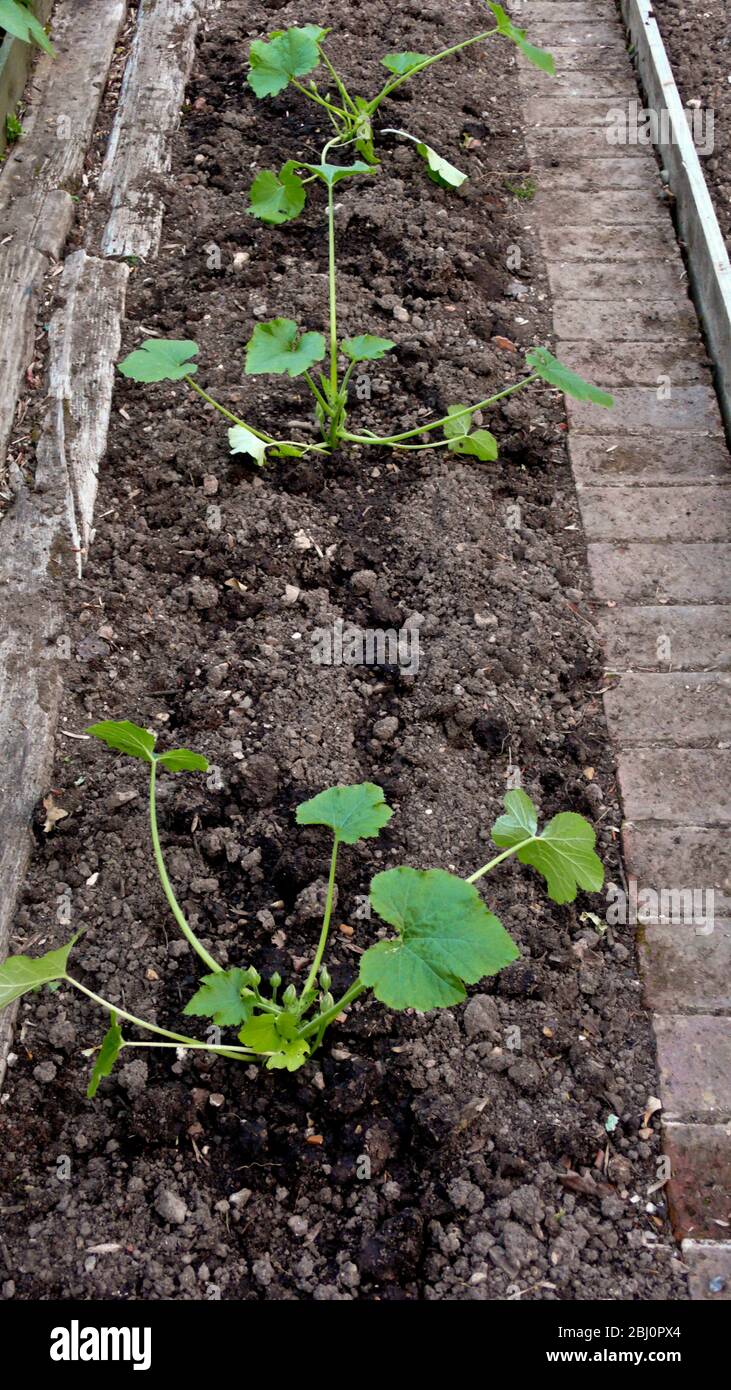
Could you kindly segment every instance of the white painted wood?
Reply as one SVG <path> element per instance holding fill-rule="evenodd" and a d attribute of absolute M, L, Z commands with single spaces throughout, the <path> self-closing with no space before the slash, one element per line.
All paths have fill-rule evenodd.
<path fill-rule="evenodd" d="M 170 140 L 178 127 L 186 83 L 193 61 L 196 35 L 202 18 L 218 6 L 218 0 L 141 0 L 136 35 L 125 72 L 118 109 L 99 181 L 100 195 L 109 197 L 112 210 L 102 238 L 102 250 L 107 256 L 154 258 L 159 248 L 162 224 L 162 204 L 157 179 L 170 169 Z"/>

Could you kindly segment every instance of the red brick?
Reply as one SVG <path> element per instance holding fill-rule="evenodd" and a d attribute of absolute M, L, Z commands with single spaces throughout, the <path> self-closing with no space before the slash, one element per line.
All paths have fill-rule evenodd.
<path fill-rule="evenodd" d="M 648 1006 L 658 1013 L 719 1013 L 731 1011 L 731 927 L 728 922 L 717 921 L 706 928 L 689 924 L 647 925 L 639 929 L 639 948 L 645 997 Z"/>
<path fill-rule="evenodd" d="M 722 916 L 731 913 L 731 836 L 727 829 L 701 826 L 679 827 L 624 824 L 622 832 L 623 854 L 627 873 L 635 878 L 638 884 L 658 891 L 662 888 L 686 888 L 690 886 L 703 886 L 714 890 L 716 912 Z"/>
<path fill-rule="evenodd" d="M 562 159 L 559 163 L 549 162 L 544 166 L 540 158 L 531 158 L 532 170 L 537 171 L 537 181 L 540 189 L 553 189 L 591 191 L 600 191 L 612 188 L 627 190 L 639 188 L 653 190 L 658 187 L 658 171 L 652 162 L 624 156 L 604 159 L 599 164 L 593 159 L 586 159 L 581 156 Z M 585 81 L 590 84 L 595 80 L 593 75 L 574 74 L 574 79 Z"/>
<path fill-rule="evenodd" d="M 614 301 L 581 303 L 575 302 L 557 302 L 554 306 L 554 324 L 556 336 L 561 339 L 577 341 L 588 340 L 597 342 L 603 340 L 664 341 L 672 338 L 695 341 L 697 330 L 695 311 L 687 300 L 671 301 L 659 300 L 650 304 L 641 299 L 624 298 L 621 302 Z"/>
<path fill-rule="evenodd" d="M 569 451 L 576 483 L 614 484 L 681 485 L 702 481 L 731 480 L 731 460 L 724 442 L 701 435 L 665 437 L 660 441 L 614 433 L 603 437 L 581 434 L 572 429 L 568 436 Z"/>
<path fill-rule="evenodd" d="M 717 1241 L 706 1244 L 686 1239 L 682 1246 L 683 1260 L 689 1272 L 689 1288 L 691 1299 L 698 1301 L 731 1301 L 731 1243 Z"/>
<path fill-rule="evenodd" d="M 665 1119 L 717 1123 L 731 1120 L 731 1018 L 703 1015 L 675 1015 L 656 1015 L 654 1019 L 660 1075 L 660 1091 Z"/>
<path fill-rule="evenodd" d="M 723 426 L 715 392 L 709 384 L 698 383 L 685 386 L 671 385 L 669 395 L 659 395 L 657 387 L 621 387 L 613 391 L 614 403 L 610 410 L 600 409 L 590 403 L 567 399 L 567 408 L 570 424 L 584 434 L 603 434 L 608 431 L 625 433 L 631 435 L 648 435 L 653 438 L 660 432 L 670 431 L 674 434 L 695 433 L 707 433 L 723 442 Z"/>
<path fill-rule="evenodd" d="M 671 1165 L 672 1176 L 665 1190 L 670 1205 L 675 1239 L 714 1240 L 727 1233 L 731 1219 L 731 1132 L 728 1127 L 715 1125 L 690 1125 L 670 1123 L 663 1127 L 663 1146 Z"/>
<path fill-rule="evenodd" d="M 715 746 L 731 738 L 731 674 L 723 672 L 699 673 L 667 672 L 628 672 L 605 694 L 604 701 L 610 734 L 623 748 L 670 742 L 680 748 Z"/>
<path fill-rule="evenodd" d="M 556 343 L 556 356 L 570 364 L 573 369 L 596 384 L 614 392 L 619 387 L 657 386 L 659 376 L 669 377 L 672 383 L 688 385 L 697 382 L 707 385 L 709 378 L 709 362 L 699 336 L 694 341 L 638 343 L 634 342 L 608 343 L 602 340 L 595 343 Z M 607 416 L 607 422 L 615 434 L 614 416 Z M 581 270 L 581 264 L 574 262 L 573 269 Z M 720 440 L 719 449 L 726 449 Z"/>
<path fill-rule="evenodd" d="M 634 299 L 684 299 L 687 295 L 687 287 L 680 258 L 650 262 L 642 269 L 606 261 L 575 263 L 562 261 L 560 245 L 552 258 L 548 258 L 548 275 L 552 292 L 561 302 L 577 300 L 584 303 L 588 300 L 610 301 L 614 298 L 627 295 Z"/>
<path fill-rule="evenodd" d="M 570 227 L 591 236 L 605 228 L 641 223 L 645 229 L 644 234 L 648 243 L 653 242 L 656 223 L 664 227 L 668 218 L 667 208 L 659 193 L 655 198 L 643 190 L 620 190 L 589 194 L 573 191 L 539 190 L 534 201 L 534 209 L 544 226 L 557 228 Z M 614 232 L 604 231 L 604 238 L 608 242 L 614 239 Z M 608 146 L 616 158 L 617 146 Z M 590 126 L 594 123 L 589 119 L 586 124 Z M 603 259 L 599 256 L 588 259 Z M 560 106 L 568 106 L 563 101 Z"/>
<path fill-rule="evenodd" d="M 692 488 L 626 488 L 618 487 L 596 488 L 582 486 L 579 490 L 579 500 L 584 531 L 588 540 L 636 541 L 674 539 L 685 535 L 696 541 L 724 540 L 731 534 L 731 489 L 711 485 Z M 727 626 L 731 627 L 730 614 Z"/>
<path fill-rule="evenodd" d="M 731 670 L 731 609 L 726 606 L 709 606 L 651 605 L 647 606 L 622 606 L 598 611 L 597 620 L 608 667 L 613 671 L 629 669 Z M 669 643 L 669 653 L 659 660 L 658 641 Z M 582 512 L 586 525 L 585 496 L 581 495 Z M 597 491 L 615 492 L 615 488 Z"/>

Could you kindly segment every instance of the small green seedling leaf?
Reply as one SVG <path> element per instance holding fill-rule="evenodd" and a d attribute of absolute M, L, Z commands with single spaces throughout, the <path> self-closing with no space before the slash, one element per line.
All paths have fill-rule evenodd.
<path fill-rule="evenodd" d="M 378 785 L 367 782 L 352 786 L 333 786 L 297 807 L 296 820 L 299 825 L 324 825 L 332 829 L 342 843 L 353 844 L 363 838 L 375 838 L 394 815 L 392 809 L 386 804 L 383 791 Z"/>
<path fill-rule="evenodd" d="M 341 351 L 354 363 L 365 361 L 378 360 L 395 347 L 395 342 L 368 333 L 344 340 L 340 345 Z"/>
<path fill-rule="evenodd" d="M 157 757 L 157 761 L 159 765 L 174 773 L 187 771 L 204 772 L 208 770 L 209 766 L 208 760 L 203 756 L 183 747 L 166 751 Z"/>
<path fill-rule="evenodd" d="M 270 170 L 262 170 L 256 177 L 251 185 L 249 213 L 264 222 L 277 225 L 294 220 L 303 210 L 306 200 L 306 190 L 302 182 L 293 171 L 293 164 L 289 162 L 282 167 L 278 175 Z"/>
<path fill-rule="evenodd" d="M 139 382 L 150 383 L 165 381 L 175 381 L 197 372 L 197 365 L 190 360 L 199 350 L 197 343 L 187 340 L 148 339 L 141 347 L 128 355 L 118 366 L 120 373 L 128 378 Z"/>
<path fill-rule="evenodd" d="M 490 431 L 479 429 L 471 433 L 472 414 L 460 414 L 459 418 L 445 422 L 443 429 L 444 436 L 449 439 L 448 452 L 476 457 L 483 461 L 494 461 L 498 456 L 498 443 Z M 448 407 L 448 413 L 451 416 L 466 409 L 461 404 Z"/>
<path fill-rule="evenodd" d="M 252 457 L 259 466 L 264 466 L 267 444 L 245 427 L 237 425 L 228 429 L 228 438 L 231 452 L 235 454 L 243 453 Z"/>
<path fill-rule="evenodd" d="M 559 813 L 537 835 L 537 812 L 530 798 L 521 789 L 513 789 L 504 798 L 506 813 L 495 822 L 492 834 L 495 844 L 502 848 L 512 847 L 527 839 L 528 843 L 516 852 L 518 860 L 535 868 L 546 880 L 548 896 L 556 903 L 563 904 L 574 900 L 580 888 L 589 892 L 600 892 L 604 879 L 603 867 L 594 849 L 596 839 L 594 830 L 588 822 L 578 814 L 569 812 Z"/>
<path fill-rule="evenodd" d="M 467 180 L 468 176 L 424 142 L 416 142 L 417 152 L 426 160 L 429 177 L 439 186 L 447 188 L 458 188 Z"/>
<path fill-rule="evenodd" d="M 113 749 L 148 762 L 152 762 L 155 748 L 155 735 L 135 724 L 128 721 L 103 721 L 87 728 L 86 733 L 104 742 Z"/>
<path fill-rule="evenodd" d="M 395 75 L 402 76 L 412 71 L 419 66 L 432 55 L 425 54 L 413 51 L 387 54 L 381 60 L 382 64 Z"/>
<path fill-rule="evenodd" d="M 250 46 L 249 57 L 250 68 L 247 79 L 250 86 L 259 98 L 275 95 L 286 88 L 292 78 L 302 76 L 314 70 L 320 63 L 319 43 L 326 35 L 328 31 L 316 25 L 307 25 L 300 27 L 292 27 L 285 31 L 276 32 L 270 41 L 255 40 Z"/>
<path fill-rule="evenodd" d="M 488 911 L 475 887 L 452 874 L 438 869 L 424 871 L 402 866 L 376 875 L 371 884 L 370 903 L 377 914 L 400 932 L 395 940 L 382 941 L 367 950 L 361 958 L 360 979 L 382 1002 L 395 1009 L 415 1008 L 422 1011 L 459 1004 L 466 996 L 465 985 L 496 973 L 520 956 L 517 947 L 496 917 Z"/>
<path fill-rule="evenodd" d="M 248 984 L 248 974 L 237 966 L 226 971 L 221 971 L 202 977 L 199 989 L 186 1005 L 183 1011 L 185 1015 L 211 1018 L 214 1023 L 222 1027 L 238 1025 L 249 1021 L 252 1010 L 252 1002 L 242 998 L 241 992 Z"/>
<path fill-rule="evenodd" d="M 286 374 L 292 378 L 302 374 L 324 358 L 326 349 L 324 336 L 317 332 L 309 332 L 301 335 L 295 322 L 285 318 L 278 318 L 267 323 L 257 325 L 247 345 L 245 374 Z"/>
<path fill-rule="evenodd" d="M 556 359 L 546 347 L 533 347 L 526 355 L 525 360 L 529 368 L 546 382 L 579 401 L 587 401 L 606 408 L 613 406 L 613 396 L 591 384 Z"/>
<path fill-rule="evenodd" d="M 266 1062 L 266 1069 L 273 1070 L 286 1070 L 290 1072 L 294 1072 L 304 1065 L 310 1052 L 310 1047 L 304 1039 L 292 1039 L 284 1043 L 280 1051 L 273 1053 Z"/>
<path fill-rule="evenodd" d="M 27 992 L 32 991 L 45 984 L 62 980 L 66 975 L 68 956 L 78 936 L 74 937 L 69 943 L 40 957 L 32 958 L 24 955 L 9 957 L 0 965 L 0 1010 Z"/>
<path fill-rule="evenodd" d="M 256 1053 L 270 1053 L 280 1048 L 283 1040 L 276 1027 L 275 1015 L 265 1014 L 249 1018 L 239 1032 L 238 1037 L 242 1044 L 249 1047 Z"/>
<path fill-rule="evenodd" d="M 492 0 L 488 0 L 489 7 L 495 16 L 500 34 L 508 38 L 514 42 L 529 61 L 536 67 L 552 76 L 556 75 L 555 63 L 552 55 L 545 50 L 539 48 L 527 41 L 525 30 L 517 28 L 511 21 L 502 6 Z"/>
<path fill-rule="evenodd" d="M 10 34 L 28 43 L 34 42 L 50 55 L 55 57 L 55 51 L 40 22 L 33 13 L 15 0 L 0 0 L 0 29 L 4 29 Z"/>
<path fill-rule="evenodd" d="M 327 185 L 333 187 L 345 178 L 360 175 L 374 175 L 376 170 L 372 165 L 361 161 L 356 161 L 351 165 L 341 166 L 324 161 L 318 164 L 303 164 L 297 167 L 306 169 L 318 177 Z"/>
<path fill-rule="evenodd" d="M 116 1015 L 112 1012 L 110 1026 L 104 1037 L 95 1061 L 86 1094 L 88 1099 L 93 1099 L 102 1079 L 110 1075 L 117 1060 L 123 1044 L 123 1038 L 121 1030 L 118 1025 Z"/>

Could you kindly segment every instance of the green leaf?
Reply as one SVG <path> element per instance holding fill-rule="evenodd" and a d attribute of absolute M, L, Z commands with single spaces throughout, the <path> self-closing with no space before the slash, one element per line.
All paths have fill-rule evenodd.
<path fill-rule="evenodd" d="M 378 916 L 398 929 L 398 939 L 379 942 L 361 957 L 360 979 L 384 1003 L 393 1009 L 415 1008 L 421 1011 L 458 1004 L 466 997 L 465 983 L 474 983 L 486 975 L 493 975 L 520 956 L 516 946 L 497 918 L 488 911 L 474 886 L 441 869 L 422 871 L 403 866 L 376 875 L 371 884 L 370 901 Z"/>
<path fill-rule="evenodd" d="M 297 807 L 296 820 L 299 825 L 324 825 L 332 829 L 342 843 L 353 844 L 363 838 L 375 838 L 392 817 L 393 811 L 385 802 L 383 790 L 377 785 L 367 782 L 351 786 L 335 786 L 325 790 Z"/>
<path fill-rule="evenodd" d="M 479 429 L 471 433 L 472 413 L 458 415 L 457 419 L 446 421 L 443 427 L 444 436 L 451 440 L 447 450 L 457 454 L 474 456 L 484 461 L 494 461 L 498 456 L 498 443 L 490 431 Z M 448 408 L 448 414 L 451 416 L 466 409 L 463 405 L 453 405 Z"/>
<path fill-rule="evenodd" d="M 468 178 L 467 174 L 458 169 L 431 147 L 423 142 L 416 142 L 417 151 L 426 160 L 429 176 L 432 181 L 445 188 L 456 188 L 461 186 Z"/>
<path fill-rule="evenodd" d="M 199 352 L 198 344 L 193 341 L 157 339 L 152 338 L 145 341 L 142 347 L 129 354 L 118 366 L 120 373 L 128 378 L 139 382 L 150 383 L 165 381 L 175 381 L 197 372 L 197 365 L 189 360 Z"/>
<path fill-rule="evenodd" d="M 356 151 L 370 164 L 379 164 L 374 148 L 372 120 L 368 102 L 364 98 L 357 96 L 353 99 L 358 113 L 355 129 L 356 137 L 355 141 Z"/>
<path fill-rule="evenodd" d="M 252 1012 L 252 1002 L 241 998 L 241 990 L 248 985 L 248 976 L 242 969 L 235 967 L 225 971 L 221 971 L 202 977 L 199 989 L 186 1005 L 183 1011 L 185 1015 L 211 1018 L 215 1024 L 222 1026 L 236 1026 L 249 1020 Z"/>
<path fill-rule="evenodd" d="M 164 767 L 169 771 L 175 773 L 186 771 L 204 772 L 208 770 L 209 764 L 207 759 L 201 755 L 184 748 L 178 748 L 167 751 L 159 756 L 157 760 L 159 765 Z"/>
<path fill-rule="evenodd" d="M 276 1015 L 270 1014 L 259 1014 L 246 1020 L 238 1035 L 239 1041 L 257 1053 L 273 1052 L 281 1047 L 283 1039 L 276 1026 Z"/>
<path fill-rule="evenodd" d="M 264 466 L 267 444 L 255 435 L 245 427 L 237 425 L 228 429 L 228 437 L 231 453 L 243 453 L 253 457 L 258 466 Z"/>
<path fill-rule="evenodd" d="M 110 1026 L 104 1037 L 96 1058 L 86 1093 L 88 1099 L 93 1099 L 102 1079 L 110 1075 L 120 1053 L 123 1042 L 122 1032 L 117 1023 L 116 1013 L 112 1012 Z"/>
<path fill-rule="evenodd" d="M 277 225 L 293 220 L 302 212 L 306 201 L 306 190 L 302 182 L 293 171 L 293 164 L 289 162 L 282 167 L 278 175 L 270 170 L 262 170 L 256 177 L 251 185 L 249 213 L 266 223 Z"/>
<path fill-rule="evenodd" d="M 492 0 L 488 0 L 489 7 L 496 17 L 499 33 L 513 41 L 533 65 L 552 76 L 556 75 L 555 63 L 552 55 L 545 50 L 539 48 L 527 41 L 525 30 L 517 28 L 511 21 L 502 6 Z"/>
<path fill-rule="evenodd" d="M 495 844 L 501 848 L 509 848 L 528 838 L 529 842 L 516 852 L 519 861 L 535 868 L 546 880 L 548 896 L 556 903 L 563 904 L 574 900 L 579 888 L 592 892 L 600 892 L 604 879 L 603 867 L 594 849 L 596 838 L 593 828 L 582 816 L 570 812 L 558 813 L 537 836 L 537 811 L 529 797 L 518 788 L 507 794 L 504 801 L 507 813 L 496 821 L 492 834 Z"/>
<path fill-rule="evenodd" d="M 4 29 L 10 34 L 28 43 L 34 42 L 50 55 L 55 57 L 55 51 L 47 36 L 43 27 L 34 14 L 28 9 L 12 0 L 0 0 L 0 29 Z"/>
<path fill-rule="evenodd" d="M 588 401 L 607 409 L 614 404 L 612 395 L 588 382 L 556 359 L 545 347 L 538 346 L 530 349 L 525 358 L 526 364 L 543 380 L 579 401 Z"/>
<path fill-rule="evenodd" d="M 343 341 L 340 345 L 341 350 L 351 361 L 356 362 L 378 360 L 395 347 L 395 343 L 391 340 L 368 334 L 363 334 Z"/>
<path fill-rule="evenodd" d="M 302 164 L 297 167 L 306 169 L 317 176 L 329 186 L 334 186 L 344 179 L 358 175 L 374 175 L 376 171 L 371 165 L 362 161 L 356 161 L 351 165 L 341 166 L 324 161 L 318 164 Z"/>
<path fill-rule="evenodd" d="M 155 744 L 155 735 L 135 724 L 128 721 L 103 721 L 87 728 L 85 732 L 104 742 L 113 749 L 148 762 L 152 762 Z"/>
<path fill-rule="evenodd" d="M 299 376 L 324 358 L 326 349 L 324 335 L 311 331 L 300 336 L 298 326 L 294 321 L 284 318 L 278 318 L 269 322 L 257 325 L 247 345 L 245 374 L 286 374 L 291 377 Z"/>
<path fill-rule="evenodd" d="M 24 955 L 9 957 L 0 965 L 0 1010 L 27 992 L 34 990 L 44 984 L 63 979 L 66 973 L 69 953 L 78 937 L 74 936 L 67 944 L 40 957 L 32 958 Z"/>
<path fill-rule="evenodd" d="M 259 98 L 275 95 L 286 88 L 292 78 L 307 74 L 320 64 L 319 42 L 326 36 L 328 31 L 316 25 L 304 25 L 276 33 L 269 42 L 258 40 L 251 44 L 249 54 L 250 68 L 247 79 L 250 86 Z"/>
<path fill-rule="evenodd" d="M 310 1051 L 308 1043 L 303 1039 L 294 1039 L 284 1043 L 280 1051 L 276 1052 L 267 1059 L 266 1069 L 272 1070 L 276 1069 L 281 1070 L 285 1069 L 290 1072 L 298 1070 L 306 1061 Z"/>
<path fill-rule="evenodd" d="M 380 60 L 384 66 L 395 75 L 401 76 L 411 71 L 432 55 L 411 51 L 388 54 Z"/>
<path fill-rule="evenodd" d="M 282 443 L 271 446 L 271 456 L 277 458 L 282 458 L 303 457 L 306 451 L 304 449 L 288 443 Z"/>

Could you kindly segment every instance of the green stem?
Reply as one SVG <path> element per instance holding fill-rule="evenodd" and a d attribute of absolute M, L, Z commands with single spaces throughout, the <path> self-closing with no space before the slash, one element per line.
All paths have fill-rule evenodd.
<path fill-rule="evenodd" d="M 324 51 L 320 46 L 320 54 L 324 63 L 336 84 L 337 88 L 346 108 L 349 108 L 354 115 L 357 115 L 357 109 L 344 84 L 333 65 Z"/>
<path fill-rule="evenodd" d="M 322 1028 L 323 1030 L 351 1003 L 362 993 L 367 989 L 358 979 L 331 1008 L 313 1020 L 300 1030 L 299 1037 L 306 1038 L 317 1032 Z"/>
<path fill-rule="evenodd" d="M 188 385 L 210 405 L 231 422 L 246 429 L 256 437 L 269 444 L 273 444 L 277 442 L 271 437 L 261 431 L 256 430 L 227 409 L 218 402 L 202 388 L 198 384 L 192 376 L 186 375 L 184 379 Z"/>
<path fill-rule="evenodd" d="M 308 370 L 303 373 L 305 380 L 323 410 L 329 415 L 333 414 L 333 409 L 317 386 Z"/>
<path fill-rule="evenodd" d="M 339 837 L 336 832 L 333 845 L 325 909 L 319 942 L 314 959 L 302 992 L 303 997 L 314 986 L 324 953 L 328 936 L 333 905 Z"/>
<path fill-rule="evenodd" d="M 172 1039 L 175 1045 L 188 1045 L 195 1040 L 150 1023 L 143 1020 L 105 999 L 92 991 L 71 976 L 65 975 L 63 979 L 88 997 L 107 1011 L 114 1014 L 141 1029 L 152 1032 L 168 1039 Z"/>
<path fill-rule="evenodd" d="M 333 400 L 337 394 L 338 390 L 338 359 L 337 326 L 336 277 L 333 186 L 330 181 L 328 185 L 328 279 L 330 334 L 330 377 Z"/>
<path fill-rule="evenodd" d="M 202 945 L 190 927 L 177 901 L 165 867 L 158 831 L 156 807 L 156 770 L 157 760 L 154 756 L 151 760 L 150 771 L 149 812 L 151 833 L 154 855 L 161 883 L 170 908 L 177 923 L 189 943 L 212 972 L 221 972 L 222 968 Z"/>
<path fill-rule="evenodd" d="M 405 82 L 434 64 L 468 47 L 486 39 L 499 32 L 499 28 L 495 27 L 443 50 L 438 53 L 427 58 L 408 72 L 390 80 L 368 107 L 369 114 L 373 114 L 382 101 Z"/>
<path fill-rule="evenodd" d="M 482 410 L 539 379 L 538 374 L 532 374 L 499 393 L 485 400 L 463 408 L 428 424 L 388 437 L 356 435 L 348 432 L 342 433 L 342 438 L 350 442 L 369 444 L 394 444 L 441 427 L 446 423 L 455 421 L 477 411 Z"/>
<path fill-rule="evenodd" d="M 176 1048 L 183 1045 L 189 1050 L 202 1050 L 214 1052 L 219 1055 L 240 1059 L 243 1057 L 250 1058 L 262 1055 L 254 1053 L 252 1049 L 234 1046 L 223 1049 L 211 1044 L 207 1044 L 189 1040 L 184 1045 L 170 1042 L 157 1042 L 126 1040 L 122 1042 L 120 1050 L 124 1048 Z"/>
<path fill-rule="evenodd" d="M 466 882 L 472 884 L 509 857 L 516 853 L 521 849 L 534 841 L 537 837 L 532 835 L 524 840 L 506 849 L 467 878 Z"/>

